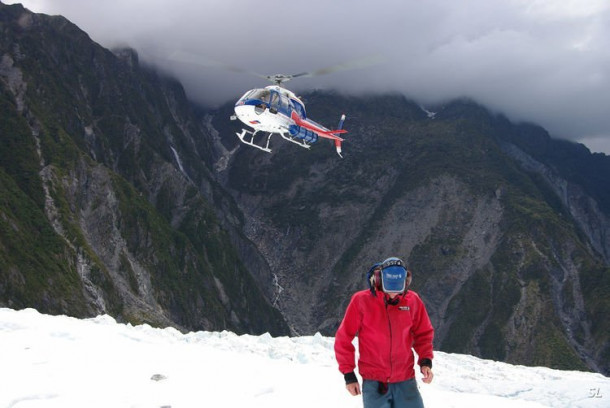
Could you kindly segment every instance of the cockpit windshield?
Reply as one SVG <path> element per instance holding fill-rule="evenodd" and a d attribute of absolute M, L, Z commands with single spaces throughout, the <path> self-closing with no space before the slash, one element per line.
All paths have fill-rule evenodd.
<path fill-rule="evenodd" d="M 269 90 L 264 88 L 262 89 L 255 89 L 250 92 L 242 97 L 242 100 L 249 100 L 254 99 L 259 100 L 265 103 L 269 103 L 270 101 L 270 96 L 271 94 Z"/>

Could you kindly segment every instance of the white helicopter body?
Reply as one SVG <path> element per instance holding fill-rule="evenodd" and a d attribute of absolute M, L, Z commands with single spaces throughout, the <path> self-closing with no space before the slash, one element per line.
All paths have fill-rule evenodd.
<path fill-rule="evenodd" d="M 341 156 L 341 143 L 344 139 L 337 135 L 347 132 L 341 128 L 346 115 L 342 115 L 338 129 L 331 130 L 315 122 L 307 117 L 304 103 L 291 91 L 278 85 L 280 80 L 277 85 L 273 85 L 262 88 L 253 89 L 247 92 L 236 102 L 234 110 L 236 114 L 231 119 L 238 119 L 253 130 L 242 129 L 242 133 L 236 133 L 242 142 L 267 152 L 271 152 L 269 145 L 271 135 L 277 133 L 285 139 L 307 149 L 321 137 L 334 140 L 337 153 Z M 258 144 L 254 142 L 255 134 L 262 131 L 268 133 L 266 144 Z"/>

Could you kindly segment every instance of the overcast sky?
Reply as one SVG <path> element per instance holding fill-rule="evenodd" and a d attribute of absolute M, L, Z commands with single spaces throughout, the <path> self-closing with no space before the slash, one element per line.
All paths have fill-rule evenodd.
<path fill-rule="evenodd" d="M 282 73 L 293 74 L 356 61 L 353 69 L 316 77 L 296 79 L 285 86 L 297 91 L 318 88 L 332 88 L 352 92 L 399 90 L 422 104 L 430 104 L 465 95 L 517 121 L 531 121 L 543 126 L 554 136 L 583 142 L 593 151 L 610 153 L 610 0 L 311 0 L 305 1 L 263 0 L 19 0 L 31 11 L 63 15 L 81 27 L 96 41 L 105 46 L 128 45 L 138 50 L 141 60 L 149 61 L 178 76 L 192 99 L 210 105 L 237 99 L 248 89 L 267 85 L 263 80 L 254 76 L 222 69 L 222 64 L 264 74 Z M 365 63 L 380 58 L 384 61 L 375 65 Z"/>

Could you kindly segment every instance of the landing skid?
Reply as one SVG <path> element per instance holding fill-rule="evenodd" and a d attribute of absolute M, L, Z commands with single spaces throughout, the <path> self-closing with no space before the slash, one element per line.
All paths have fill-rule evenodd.
<path fill-rule="evenodd" d="M 269 153 L 273 151 L 269 148 L 270 140 L 273 133 L 268 133 L 265 145 L 258 144 L 254 142 L 254 138 L 258 131 L 251 131 L 243 128 L 241 133 L 237 132 L 236 134 L 243 143 Z M 311 145 L 301 140 L 295 139 L 285 135 L 284 133 L 279 133 L 281 137 L 303 148 L 310 149 Z M 251 135 L 248 137 L 245 135 Z"/>
<path fill-rule="evenodd" d="M 269 147 L 271 133 L 268 134 L 266 143 L 264 147 L 255 143 L 254 142 L 254 137 L 257 131 L 252 132 L 243 128 L 241 133 L 235 133 L 243 143 L 259 149 L 269 153 L 273 151 Z M 250 138 L 248 141 L 246 138 L 246 134 L 250 134 Z"/>
<path fill-rule="evenodd" d="M 306 143 L 306 142 L 301 140 L 295 139 L 287 136 L 286 137 L 284 133 L 280 133 L 280 134 L 284 139 L 289 141 L 300 146 L 301 147 L 308 149 L 310 149 L 311 145 Z"/>

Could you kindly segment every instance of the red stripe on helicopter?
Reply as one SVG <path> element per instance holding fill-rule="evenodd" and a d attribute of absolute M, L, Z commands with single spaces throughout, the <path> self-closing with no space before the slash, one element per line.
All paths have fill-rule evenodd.
<path fill-rule="evenodd" d="M 291 115 L 291 119 L 295 121 L 296 124 L 307 129 L 312 131 L 316 133 L 320 136 L 326 138 L 334 139 L 336 140 L 343 141 L 343 139 L 336 134 L 340 134 L 347 133 L 347 130 L 343 129 L 337 130 L 330 130 L 323 128 L 318 127 L 307 121 L 302 120 L 297 114 L 293 111 Z"/>
<path fill-rule="evenodd" d="M 252 120 L 254 121 L 251 121 L 248 123 L 253 124 L 260 124 L 260 121 L 256 120 Z"/>

